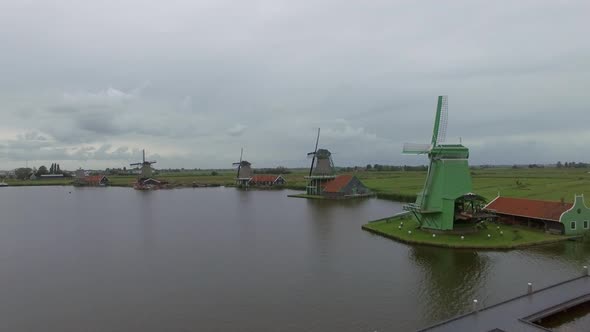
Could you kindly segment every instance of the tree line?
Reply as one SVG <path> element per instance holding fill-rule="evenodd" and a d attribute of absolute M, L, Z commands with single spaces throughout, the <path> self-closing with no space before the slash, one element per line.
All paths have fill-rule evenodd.
<path fill-rule="evenodd" d="M 590 164 L 589 163 L 579 162 L 567 162 L 563 163 L 560 161 L 558 161 L 556 165 L 557 168 L 589 168 L 590 166 Z"/>
<path fill-rule="evenodd" d="M 24 180 L 29 179 L 33 175 L 38 178 L 43 175 L 54 174 L 62 174 L 67 177 L 69 174 L 61 170 L 59 163 L 52 163 L 49 169 L 44 165 L 40 166 L 38 169 L 34 167 L 32 168 L 27 167 L 17 168 L 15 171 L 15 178 L 17 179 Z"/>

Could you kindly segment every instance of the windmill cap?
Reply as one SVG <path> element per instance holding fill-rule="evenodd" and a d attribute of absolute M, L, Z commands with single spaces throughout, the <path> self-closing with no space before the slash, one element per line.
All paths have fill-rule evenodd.
<path fill-rule="evenodd" d="M 331 156 L 331 152 L 329 150 L 325 149 L 318 149 L 316 153 L 316 157 L 319 158 L 327 158 Z"/>

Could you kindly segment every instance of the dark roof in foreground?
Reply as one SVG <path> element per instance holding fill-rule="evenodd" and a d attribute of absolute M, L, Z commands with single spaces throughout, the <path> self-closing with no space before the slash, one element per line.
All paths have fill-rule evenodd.
<path fill-rule="evenodd" d="M 531 294 L 526 294 L 526 285 L 523 285 L 523 295 L 482 309 L 477 312 L 472 312 L 437 324 L 419 331 L 493 331 L 497 330 L 510 332 L 519 331 L 539 332 L 548 330 L 532 323 L 541 318 L 584 302 L 590 300 L 590 276 L 583 276 L 535 291 Z"/>
<path fill-rule="evenodd" d="M 572 208 L 573 204 L 563 202 L 545 201 L 520 198 L 502 197 L 498 197 L 484 207 L 487 210 L 501 214 L 518 216 L 539 219 L 555 221 L 559 221 L 562 214 L 566 211 Z"/>

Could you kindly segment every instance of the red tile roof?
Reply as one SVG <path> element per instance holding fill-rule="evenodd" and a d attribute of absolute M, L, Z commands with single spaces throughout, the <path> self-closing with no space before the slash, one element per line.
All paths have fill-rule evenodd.
<path fill-rule="evenodd" d="M 93 176 L 86 176 L 84 180 L 85 180 L 86 183 L 95 184 L 99 184 L 102 179 L 105 176 L 101 175 L 97 175 Z"/>
<path fill-rule="evenodd" d="M 572 208 L 573 204 L 569 203 L 535 200 L 519 198 L 501 197 L 497 197 L 484 208 L 487 210 L 491 210 L 501 214 L 519 216 L 546 220 L 559 221 L 562 213 Z"/>
<path fill-rule="evenodd" d="M 253 182 L 275 182 L 279 176 L 280 175 L 254 175 L 251 179 L 250 181 Z"/>
<path fill-rule="evenodd" d="M 351 175 L 340 175 L 335 178 L 327 183 L 322 191 L 326 192 L 331 193 L 337 193 L 352 180 L 353 176 Z"/>

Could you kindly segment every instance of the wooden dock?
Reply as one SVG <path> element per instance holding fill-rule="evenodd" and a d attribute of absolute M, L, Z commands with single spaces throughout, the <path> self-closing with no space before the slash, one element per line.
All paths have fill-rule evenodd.
<path fill-rule="evenodd" d="M 573 279 L 531 292 L 491 306 L 479 309 L 474 304 L 474 311 L 434 325 L 419 331 L 483 331 L 528 332 L 551 331 L 533 323 L 538 320 L 585 302 L 590 301 L 590 278 L 587 267 L 585 267 L 584 275 Z"/>

